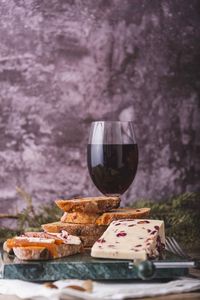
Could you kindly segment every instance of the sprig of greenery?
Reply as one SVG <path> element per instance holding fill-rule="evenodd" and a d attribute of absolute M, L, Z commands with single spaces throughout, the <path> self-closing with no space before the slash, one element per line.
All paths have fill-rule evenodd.
<path fill-rule="evenodd" d="M 161 202 L 155 202 L 143 199 L 139 200 L 132 205 L 135 207 L 151 207 L 151 218 L 164 220 L 166 229 L 166 234 L 175 237 L 181 243 L 185 246 L 193 245 L 195 247 L 200 247 L 200 193 L 189 193 L 189 192 L 171 198 Z"/>
<path fill-rule="evenodd" d="M 41 225 L 43 224 L 52 222 L 61 218 L 62 212 L 54 203 L 50 204 L 40 205 L 37 209 L 33 206 L 33 202 L 32 198 L 24 189 L 17 187 L 16 190 L 22 199 L 26 204 L 26 206 L 21 212 L 17 214 L 17 222 L 16 229 L 14 230 L 4 227 L 0 228 L 0 242 L 4 241 L 5 239 L 16 235 L 21 233 L 25 231 L 40 231 L 41 229 Z"/>
<path fill-rule="evenodd" d="M 32 198 L 29 194 L 26 193 L 23 189 L 18 187 L 17 191 L 25 202 L 27 203 L 27 207 L 24 209 L 22 211 L 19 215 L 18 222 L 18 227 L 20 231 L 23 231 L 32 228 L 36 230 L 41 230 L 41 225 L 43 224 L 52 222 L 56 220 L 60 219 L 62 213 L 59 209 L 54 203 L 46 204 L 39 206 L 36 210 L 32 203 L 33 203 Z"/>

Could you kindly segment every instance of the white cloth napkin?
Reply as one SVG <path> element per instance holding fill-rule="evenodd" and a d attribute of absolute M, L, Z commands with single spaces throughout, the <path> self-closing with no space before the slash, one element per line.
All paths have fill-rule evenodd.
<path fill-rule="evenodd" d="M 45 285 L 28 282 L 17 280 L 12 280 L 0 279 L 0 294 L 7 295 L 15 295 L 23 299 L 45 300 L 48 299 L 54 300 L 65 299 L 69 299 L 69 296 L 73 296 L 73 299 L 78 299 L 95 300 L 120 300 L 128 298 L 137 298 L 154 296 L 163 295 L 174 293 L 191 292 L 191 291 L 200 290 L 200 279 L 188 278 L 185 277 L 178 280 L 171 281 L 166 283 L 145 283 L 141 281 L 140 283 L 128 282 L 130 283 L 107 283 L 93 282 L 93 290 L 91 293 L 75 290 L 66 287 L 70 285 L 82 286 L 84 281 L 78 280 L 62 280 L 54 282 L 58 289 L 53 289 L 43 286 Z"/>

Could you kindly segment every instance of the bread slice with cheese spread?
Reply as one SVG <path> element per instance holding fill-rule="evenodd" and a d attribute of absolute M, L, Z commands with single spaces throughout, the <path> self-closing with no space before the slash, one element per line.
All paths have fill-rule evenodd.
<path fill-rule="evenodd" d="M 60 233 L 60 235 L 56 235 L 54 236 L 50 235 L 46 235 L 42 232 L 37 234 L 37 236 L 34 235 L 37 233 L 30 233 L 26 235 L 20 236 L 15 237 L 4 242 L 3 249 L 9 253 L 13 252 L 19 259 L 24 260 L 46 260 L 59 258 L 83 252 L 83 244 L 79 237 L 70 235 L 65 232 Z"/>
<path fill-rule="evenodd" d="M 58 234 L 63 231 L 62 230 L 66 231 L 70 234 L 72 234 L 78 236 L 81 240 L 85 248 L 92 247 L 95 242 L 104 232 L 107 228 L 108 227 L 103 225 L 89 224 L 78 224 L 59 222 L 52 222 L 54 223 L 43 224 L 42 227 L 46 234 L 50 234 L 50 235 L 54 234 Z"/>
<path fill-rule="evenodd" d="M 102 234 L 100 231 L 98 235 L 91 234 L 89 235 L 83 235 L 79 236 L 79 237 L 82 242 L 84 247 L 87 248 L 91 247 Z M 60 236 L 60 233 L 56 233 L 38 232 L 28 232 L 24 233 L 25 236 L 32 237 L 55 238 L 56 236 Z"/>

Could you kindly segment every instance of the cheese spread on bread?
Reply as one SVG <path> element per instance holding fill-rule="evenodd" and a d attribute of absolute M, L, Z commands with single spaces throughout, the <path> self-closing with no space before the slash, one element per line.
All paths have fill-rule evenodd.
<path fill-rule="evenodd" d="M 20 241 L 20 240 L 24 241 L 24 240 L 30 243 L 35 243 L 39 244 L 44 243 L 53 244 L 55 243 L 55 239 L 51 239 L 35 237 L 30 237 L 18 236 L 16 237 L 15 238 L 15 239 Z"/>
<path fill-rule="evenodd" d="M 72 244 L 77 245 L 81 244 L 81 241 L 79 237 L 77 236 L 72 235 L 68 234 L 68 232 L 64 230 L 60 230 L 62 231 L 59 233 L 52 233 L 46 232 L 50 235 L 54 236 L 58 239 L 62 240 L 65 244 Z"/>

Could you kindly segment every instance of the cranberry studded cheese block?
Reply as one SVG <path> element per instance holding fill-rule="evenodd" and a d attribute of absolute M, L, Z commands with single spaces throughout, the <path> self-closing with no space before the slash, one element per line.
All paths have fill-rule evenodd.
<path fill-rule="evenodd" d="M 100 213 L 114 209 L 119 207 L 120 203 L 120 198 L 118 197 L 111 197 L 99 196 L 101 197 L 96 197 L 78 198 L 66 200 L 61 200 L 59 199 L 55 201 L 56 205 L 62 210 L 66 212 L 79 212 Z"/>
<path fill-rule="evenodd" d="M 164 248 L 165 243 L 164 222 L 159 220 L 134 219 L 136 220 L 123 220 L 113 221 L 101 237 L 101 238 L 96 241 L 92 248 L 91 253 L 92 257 L 108 258 L 117 259 L 140 260 L 144 260 L 148 258 L 154 258 L 159 256 Z"/>
<path fill-rule="evenodd" d="M 24 260 L 45 260 L 59 258 L 79 253 L 83 251 L 83 246 L 81 241 L 79 237 L 70 235 L 64 231 L 59 234 L 55 235 L 51 235 L 43 233 L 44 232 L 38 233 L 27 233 L 24 235 L 15 237 L 6 241 L 3 246 L 4 251 L 10 253 L 14 253 L 19 259 Z"/>

